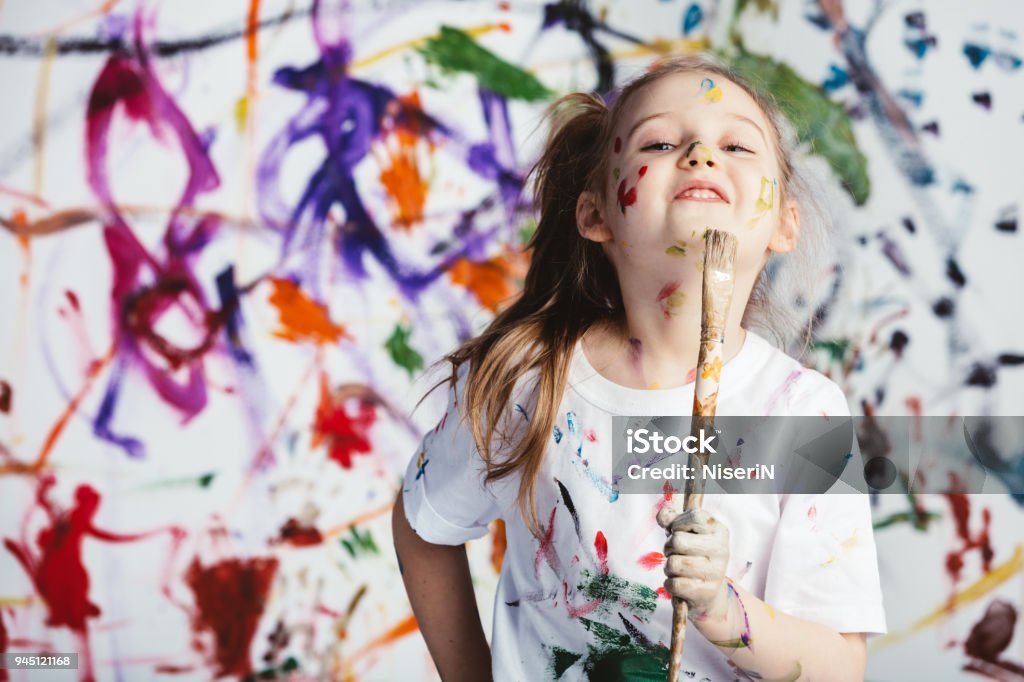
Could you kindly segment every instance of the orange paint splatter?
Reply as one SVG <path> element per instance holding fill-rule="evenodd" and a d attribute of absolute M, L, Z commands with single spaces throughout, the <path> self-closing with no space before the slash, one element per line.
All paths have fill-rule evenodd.
<path fill-rule="evenodd" d="M 389 630 L 371 641 L 365 645 L 357 652 L 353 655 L 352 659 L 358 659 L 370 653 L 374 650 L 392 643 L 402 637 L 417 631 L 418 625 L 414 615 L 411 614 L 404 619 Z"/>
<path fill-rule="evenodd" d="M 671 594 L 663 587 L 658 587 L 656 592 L 660 598 L 671 600 Z"/>
<path fill-rule="evenodd" d="M 519 271 L 519 264 L 510 261 L 501 255 L 488 261 L 477 263 L 461 258 L 453 264 L 449 271 L 453 283 L 467 288 L 475 295 L 482 305 L 493 312 L 497 312 L 499 305 L 511 297 L 514 292 L 512 280 Z"/>
<path fill-rule="evenodd" d="M 332 322 L 325 307 L 309 298 L 295 283 L 287 279 L 271 278 L 270 282 L 273 288 L 269 301 L 279 312 L 281 328 L 274 332 L 275 336 L 292 342 L 312 341 L 318 344 L 335 343 L 347 335 L 343 327 Z"/>
<path fill-rule="evenodd" d="M 505 525 L 503 519 L 496 519 L 491 526 L 491 537 L 492 541 L 491 556 L 491 562 L 496 574 L 500 574 L 502 569 L 505 554 L 507 546 L 507 541 Z"/>
<path fill-rule="evenodd" d="M 422 134 L 417 125 L 411 124 L 412 114 L 422 110 L 418 94 L 414 92 L 409 96 L 400 98 L 400 105 L 404 112 L 402 123 L 397 123 L 392 119 L 385 123 L 384 141 L 386 157 L 379 179 L 395 203 L 395 224 L 407 229 L 423 219 L 423 210 L 430 184 L 422 177 L 417 161 L 417 151 Z M 391 115 L 397 115 L 399 111 L 394 111 Z"/>

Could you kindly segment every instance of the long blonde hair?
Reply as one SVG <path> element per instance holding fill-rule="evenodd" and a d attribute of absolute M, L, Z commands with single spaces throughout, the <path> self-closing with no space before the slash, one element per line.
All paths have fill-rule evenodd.
<path fill-rule="evenodd" d="M 802 216 L 801 245 L 805 265 L 813 267 L 828 226 L 821 216 L 811 219 L 806 209 L 812 199 L 792 162 L 793 136 L 775 104 L 727 67 L 705 57 L 683 56 L 664 60 L 618 90 L 610 106 L 595 94 L 573 93 L 556 100 L 548 110 L 550 128 L 543 153 L 531 171 L 539 222 L 527 248 L 533 253 L 522 293 L 508 308 L 498 314 L 486 329 L 444 358 L 451 364 L 451 376 L 441 382 L 456 385 L 460 366 L 469 362 L 469 372 L 460 406 L 486 470 L 488 483 L 519 474 L 518 505 L 531 532 L 541 533 L 535 506 L 535 485 L 566 386 L 573 350 L 580 337 L 596 322 L 624 320 L 624 308 L 615 271 L 599 245 L 578 235 L 575 206 L 582 191 L 593 191 L 602 199 L 608 173 L 609 140 L 625 104 L 642 88 L 669 75 L 691 72 L 712 73 L 736 83 L 756 101 L 771 125 L 779 163 L 782 198 L 800 203 Z M 771 282 L 773 264 L 770 260 L 755 284 L 742 324 L 768 330 L 784 345 L 802 332 L 806 349 L 812 319 L 793 314 L 787 302 L 773 300 Z M 505 432 L 514 390 L 526 377 L 533 381 L 534 412 L 517 439 Z"/>

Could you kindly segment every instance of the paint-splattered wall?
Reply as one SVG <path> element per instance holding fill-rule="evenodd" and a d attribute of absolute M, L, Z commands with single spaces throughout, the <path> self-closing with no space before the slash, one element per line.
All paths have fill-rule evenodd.
<path fill-rule="evenodd" d="M 0 3 L 0 439 L 0 651 L 79 651 L 82 679 L 200 679 L 295 670 L 343 679 L 414 679 L 435 675 L 406 603 L 391 548 L 389 512 L 406 459 L 442 407 L 432 399 L 408 416 L 426 385 L 421 370 L 486 321 L 525 271 L 519 252 L 533 219 L 520 189 L 544 132 L 535 130 L 544 104 L 568 89 L 608 89 L 661 53 L 711 48 L 738 59 L 770 81 L 797 118 L 837 219 L 840 274 L 824 263 L 818 366 L 843 385 L 856 414 L 1021 414 L 1024 407 L 1019 209 L 1024 164 L 1024 13 L 1007 3 L 736 0 L 571 2 L 260 1 L 8 0 Z M 968 668 L 1001 679 L 1023 679 L 1024 639 L 1015 626 L 1024 562 L 1020 498 L 994 494 L 878 498 L 877 537 L 891 635 L 871 642 L 870 679 L 960 679 Z M 469 548 L 485 623 L 501 559 L 499 528 Z M 1005 478 L 1020 489 L 1020 465 Z"/>

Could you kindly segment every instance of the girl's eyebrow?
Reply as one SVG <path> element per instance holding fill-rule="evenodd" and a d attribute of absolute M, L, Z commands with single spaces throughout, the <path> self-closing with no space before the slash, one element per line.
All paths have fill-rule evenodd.
<path fill-rule="evenodd" d="M 757 123 L 748 117 L 736 113 L 730 112 L 726 115 L 740 122 L 748 124 L 754 127 L 760 135 L 766 146 L 770 146 L 762 129 Z"/>
<path fill-rule="evenodd" d="M 626 141 L 627 143 L 636 131 L 645 123 L 655 118 L 662 117 L 670 115 L 670 112 L 660 112 L 645 117 L 641 119 L 632 126 L 626 136 Z"/>

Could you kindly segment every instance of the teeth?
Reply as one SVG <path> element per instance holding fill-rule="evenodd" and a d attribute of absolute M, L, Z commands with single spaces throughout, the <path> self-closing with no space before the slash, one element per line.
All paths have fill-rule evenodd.
<path fill-rule="evenodd" d="M 691 189 L 684 192 L 681 196 L 686 197 L 700 199 L 721 199 L 717 192 L 707 189 Z"/>

